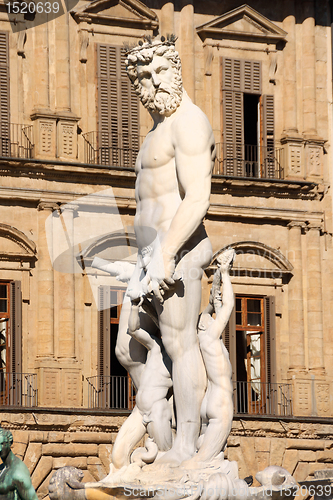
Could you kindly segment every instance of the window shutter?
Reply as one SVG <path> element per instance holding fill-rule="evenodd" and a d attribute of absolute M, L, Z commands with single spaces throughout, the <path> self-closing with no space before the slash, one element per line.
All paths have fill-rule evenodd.
<path fill-rule="evenodd" d="M 275 317 L 275 297 L 269 296 L 264 298 L 265 304 L 265 346 L 266 352 L 265 351 L 266 364 L 266 374 L 268 383 L 276 383 L 276 340 Z"/>
<path fill-rule="evenodd" d="M 250 93 L 261 94 L 261 62 L 257 61 L 245 60 L 242 61 L 243 69 L 242 74 L 243 72 L 243 79 L 244 77 L 242 89 L 244 93 Z"/>
<path fill-rule="evenodd" d="M 106 376 L 110 376 L 111 372 L 110 345 L 110 286 L 101 286 L 99 289 L 99 297 L 98 328 L 98 375 L 101 377 Z"/>
<path fill-rule="evenodd" d="M 222 89 L 223 111 L 223 148 L 224 172 L 226 175 L 239 176 L 245 176 L 244 125 L 244 101 L 243 97 L 244 93 L 250 93 L 261 94 L 261 61 L 242 60 L 224 57 L 222 60 Z"/>
<path fill-rule="evenodd" d="M 234 307 L 228 322 L 224 331 L 223 330 L 222 339 L 225 346 L 229 353 L 230 360 L 232 367 L 232 380 L 236 382 L 236 316 L 235 307 Z"/>
<path fill-rule="evenodd" d="M 9 51 L 8 32 L 0 32 L 0 154 L 3 156 L 10 156 L 10 103 L 9 80 Z"/>
<path fill-rule="evenodd" d="M 128 167 L 134 166 L 139 148 L 139 103 L 138 98 L 134 91 L 133 87 L 127 75 L 125 67 L 125 56 L 126 52 L 125 49 L 121 49 L 121 115 L 120 113 L 122 136 L 122 149 L 124 153 L 123 166 Z"/>
<path fill-rule="evenodd" d="M 10 321 L 9 325 L 10 329 L 10 371 L 13 373 L 22 373 L 22 304 L 21 281 L 14 281 L 10 283 Z"/>
<path fill-rule="evenodd" d="M 234 59 L 230 58 L 223 58 L 223 90 L 230 90 L 235 91 L 237 90 L 242 91 L 242 71 L 241 60 Z"/>
<path fill-rule="evenodd" d="M 264 153 L 263 157 L 264 163 L 263 168 L 264 166 L 263 176 L 269 178 L 275 178 L 275 162 L 274 139 L 274 95 L 263 95 L 262 98 L 263 126 L 263 139 Z"/>
<path fill-rule="evenodd" d="M 105 45 L 98 45 L 98 105 L 100 142 L 99 147 L 101 151 L 101 163 L 124 167 L 134 167 L 139 144 L 139 102 L 128 77 L 125 68 L 125 50 L 119 46 Z"/>
<path fill-rule="evenodd" d="M 228 175 L 243 176 L 244 141 L 243 120 L 243 93 L 226 90 L 223 90 L 223 120 L 224 142 L 224 148 L 225 174 Z"/>
<path fill-rule="evenodd" d="M 261 94 L 261 61 L 243 60 L 223 57 L 222 62 L 223 67 L 222 76 L 222 86 L 223 90 L 240 91 L 244 93 L 250 93 Z"/>

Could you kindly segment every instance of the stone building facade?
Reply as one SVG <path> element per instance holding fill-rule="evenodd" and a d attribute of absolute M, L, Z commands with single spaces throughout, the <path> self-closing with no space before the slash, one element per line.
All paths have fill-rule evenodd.
<path fill-rule="evenodd" d="M 271 463 L 284 465 L 302 481 L 317 469 L 333 467 L 333 398 L 333 369 L 332 166 L 332 47 L 330 2 L 323 0 L 285 0 L 275 4 L 254 0 L 244 5 L 239 1 L 159 0 L 84 0 L 50 4 L 50 14 L 24 12 L 21 4 L 0 5 L 0 169 L 1 175 L 0 198 L 0 289 L 1 365 L 0 369 L 1 425 L 13 429 L 16 449 L 28 465 L 40 498 L 46 496 L 51 471 L 67 463 L 84 468 L 87 480 L 105 475 L 115 433 L 134 401 L 130 382 L 113 356 L 123 288 L 119 282 L 92 267 L 93 258 L 136 261 L 136 246 L 133 234 L 135 157 L 141 142 L 151 126 L 150 117 L 135 97 L 124 70 L 124 50 L 145 36 L 176 34 L 181 59 L 184 87 L 191 98 L 206 113 L 212 125 L 217 146 L 210 205 L 205 222 L 215 255 L 203 279 L 203 305 L 207 303 L 216 257 L 226 246 L 235 248 L 237 255 L 232 276 L 237 305 L 224 335 L 233 367 L 235 395 L 235 420 L 228 446 L 228 458 L 238 460 L 243 477 Z"/>

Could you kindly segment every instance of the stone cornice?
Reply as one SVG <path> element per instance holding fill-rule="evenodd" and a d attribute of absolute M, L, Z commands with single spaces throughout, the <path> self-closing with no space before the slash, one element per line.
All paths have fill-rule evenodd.
<path fill-rule="evenodd" d="M 304 199 L 314 199 L 321 200 L 325 193 L 325 186 L 314 182 L 309 182 L 303 181 L 256 178 L 245 178 L 226 176 L 214 176 L 212 179 L 212 193 L 226 193 L 243 196 L 272 197 L 281 198 Z"/>
<path fill-rule="evenodd" d="M 135 180 L 135 173 L 133 169 L 98 165 L 87 164 L 80 162 L 64 162 L 60 161 L 27 159 L 7 158 L 0 158 L 0 176 L 9 175 L 17 177 L 25 176 L 31 178 L 59 180 L 66 179 L 70 179 L 73 183 L 84 184 L 104 184 L 109 185 L 116 180 L 120 184 L 122 183 L 130 188 L 134 188 Z"/>
<path fill-rule="evenodd" d="M 47 436 L 33 431 L 55 432 L 86 433 L 91 432 L 95 433 L 100 432 L 108 433 L 117 432 L 127 416 L 131 414 L 129 410 L 102 410 L 87 408 L 23 408 L 13 406 L 9 407 L 3 406 L 1 416 L 0 423 L 3 428 L 13 430 L 23 430 L 32 432 L 30 442 L 38 442 L 41 437 L 47 440 Z M 299 443 L 303 442 L 303 449 L 310 449 L 312 439 L 317 450 L 326 448 L 324 440 L 333 440 L 333 427 L 331 418 L 311 417 L 302 417 L 268 416 L 245 414 L 234 416 L 231 432 L 228 441 L 228 446 L 239 446 L 238 437 L 264 437 L 287 438 L 286 449 L 298 449 Z"/>
<path fill-rule="evenodd" d="M 108 184 L 116 182 L 120 185 L 129 188 L 134 188 L 136 178 L 134 169 L 100 165 L 86 164 L 82 162 L 64 162 L 60 161 L 10 158 L 0 158 L 0 175 L 27 176 L 31 178 L 59 180 L 63 179 L 70 180 L 79 184 L 87 183 L 94 184 Z M 251 196 L 299 199 L 314 200 L 321 200 L 325 193 L 325 186 L 316 182 L 270 179 L 255 179 L 221 176 L 212 176 L 212 194 L 229 194 L 247 197 Z"/>
<path fill-rule="evenodd" d="M 78 122 L 81 118 L 77 116 L 73 113 L 69 111 L 58 111 L 54 112 L 50 110 L 40 109 L 38 109 L 33 112 L 30 116 L 31 120 L 33 121 L 37 119 L 43 119 L 64 120 L 69 121 Z"/>
<path fill-rule="evenodd" d="M 301 223 L 309 224 L 312 222 L 319 225 L 324 220 L 324 213 L 312 211 L 292 209 L 271 208 L 269 207 L 265 208 L 242 205 L 236 205 L 212 203 L 208 210 L 208 216 L 217 216 L 222 217 L 225 219 L 237 218 L 258 219 L 272 222 L 273 223 L 279 223 L 284 222 L 286 226 L 289 222 L 298 221 Z"/>
<path fill-rule="evenodd" d="M 321 226 L 324 216 L 323 212 L 292 209 L 267 208 L 263 208 L 244 205 L 235 205 L 216 203 L 212 203 L 208 210 L 207 217 L 216 217 L 227 219 L 232 219 L 236 218 L 258 220 L 264 220 L 279 224 L 283 223 L 287 226 L 290 223 L 300 224 L 303 228 L 311 224 L 317 227 Z M 61 204 L 72 202 L 76 199 L 86 196 L 86 192 L 54 190 L 47 191 L 36 189 L 0 187 L 0 199 L 10 200 L 14 200 L 18 202 L 29 202 L 37 207 L 43 206 L 47 204 L 56 208 Z M 108 206 L 115 206 L 119 209 L 135 211 L 136 205 L 134 196 L 115 196 L 109 199 Z M 98 203 L 98 197 L 94 195 L 93 199 Z M 105 197 L 102 197 L 102 202 L 106 203 Z"/>

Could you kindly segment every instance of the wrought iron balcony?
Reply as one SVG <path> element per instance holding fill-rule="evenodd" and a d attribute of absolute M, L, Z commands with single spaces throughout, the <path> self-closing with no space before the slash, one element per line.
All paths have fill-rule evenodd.
<path fill-rule="evenodd" d="M 292 416 L 292 389 L 290 384 L 251 382 L 233 382 L 233 391 L 234 413 L 236 415 L 242 414 L 288 416 Z M 131 379 L 125 376 L 97 376 L 87 378 L 88 384 L 88 408 L 115 409 L 133 409 L 135 402 L 135 391 Z"/>
<path fill-rule="evenodd" d="M 283 171 L 283 149 L 276 149 L 272 146 L 266 147 L 255 145 L 248 145 L 236 143 L 216 143 L 216 150 L 217 154 L 213 172 L 213 175 L 218 175 L 257 178 L 267 178 L 282 179 L 284 174 Z"/>
<path fill-rule="evenodd" d="M 292 388 L 291 384 L 270 383 L 263 383 L 259 381 L 245 382 L 239 381 L 233 383 L 234 412 L 236 414 L 274 415 L 281 416 L 292 416 Z"/>
<path fill-rule="evenodd" d="M 111 132 L 103 132 L 94 131 L 82 134 L 84 141 L 84 153 L 85 163 L 92 164 L 106 165 L 127 168 L 134 168 L 136 160 L 143 138 L 137 135 L 123 134 L 115 134 Z"/>
<path fill-rule="evenodd" d="M 16 158 L 33 158 L 34 154 L 33 131 L 33 125 L 26 125 L 10 123 L 8 127 L 2 126 L 0 137 L 0 156 Z"/>
<path fill-rule="evenodd" d="M 32 407 L 36 407 L 38 403 L 37 378 L 37 374 L 25 373 L 13 373 L 2 371 L 0 371 L 0 406 L 11 406 Z"/>
<path fill-rule="evenodd" d="M 88 408 L 128 409 L 130 410 L 134 408 L 135 402 L 135 390 L 130 378 L 126 376 L 96 376 L 87 378 L 88 386 Z"/>

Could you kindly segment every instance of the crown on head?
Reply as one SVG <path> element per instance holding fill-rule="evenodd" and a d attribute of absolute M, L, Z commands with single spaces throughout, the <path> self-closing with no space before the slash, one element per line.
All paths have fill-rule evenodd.
<path fill-rule="evenodd" d="M 149 35 L 144 36 L 144 39 L 139 41 L 137 45 L 130 46 L 129 44 L 124 44 L 126 52 L 126 55 L 130 53 L 134 54 L 144 49 L 148 49 L 155 48 L 162 46 L 174 46 L 177 39 L 176 35 L 172 34 L 167 34 L 166 37 L 162 36 L 153 38 Z"/>

